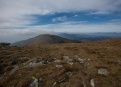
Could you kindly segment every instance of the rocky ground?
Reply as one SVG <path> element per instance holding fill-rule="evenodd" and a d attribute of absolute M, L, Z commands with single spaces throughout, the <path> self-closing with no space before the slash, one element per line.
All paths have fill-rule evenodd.
<path fill-rule="evenodd" d="M 121 87 L 121 40 L 108 40 L 106 41 L 101 42 L 85 43 L 77 43 L 61 44 L 47 45 L 43 45 L 24 47 L 6 47 L 0 48 L 0 87 Z"/>

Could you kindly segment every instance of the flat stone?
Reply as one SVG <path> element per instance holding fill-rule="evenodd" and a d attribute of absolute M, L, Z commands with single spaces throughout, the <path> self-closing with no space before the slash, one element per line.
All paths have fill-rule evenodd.
<path fill-rule="evenodd" d="M 63 68 L 63 65 L 56 65 L 57 68 Z"/>
<path fill-rule="evenodd" d="M 9 74 L 10 75 L 14 74 L 19 68 L 19 66 L 16 66 L 14 69 L 13 68 Z"/>
<path fill-rule="evenodd" d="M 65 77 L 61 79 L 58 81 L 59 84 L 63 82 L 68 78 Z"/>
<path fill-rule="evenodd" d="M 78 58 L 78 60 L 80 63 L 84 63 L 84 59 Z"/>
<path fill-rule="evenodd" d="M 54 82 L 52 87 L 54 87 L 57 83 L 58 82 Z"/>
<path fill-rule="evenodd" d="M 30 59 L 30 60 L 24 63 L 23 62 L 23 66 L 25 66 L 34 61 L 34 59 Z"/>
<path fill-rule="evenodd" d="M 31 77 L 35 80 L 28 86 L 31 87 L 38 87 L 38 79 L 34 77 Z"/>
<path fill-rule="evenodd" d="M 92 59 L 87 59 L 89 61 Z"/>
<path fill-rule="evenodd" d="M 55 60 L 55 62 L 60 63 L 62 61 L 60 60 Z"/>
<path fill-rule="evenodd" d="M 91 86 L 94 87 L 95 87 L 94 79 L 91 79 L 90 82 Z"/>
<path fill-rule="evenodd" d="M 27 65 L 25 66 L 28 67 L 35 67 L 43 65 L 43 63 L 41 62 L 37 63 L 33 62 L 31 62 Z"/>
<path fill-rule="evenodd" d="M 87 87 L 85 83 L 85 81 L 83 81 L 83 86 L 86 87 Z"/>
<path fill-rule="evenodd" d="M 99 69 L 98 70 L 98 74 L 101 74 L 107 76 L 108 75 L 108 71 L 106 69 L 102 68 L 101 68 Z"/>
<path fill-rule="evenodd" d="M 73 62 L 68 62 L 68 64 L 73 65 Z"/>
<path fill-rule="evenodd" d="M 68 56 L 63 56 L 63 59 L 68 62 L 70 62 L 74 60 L 72 59 Z"/>

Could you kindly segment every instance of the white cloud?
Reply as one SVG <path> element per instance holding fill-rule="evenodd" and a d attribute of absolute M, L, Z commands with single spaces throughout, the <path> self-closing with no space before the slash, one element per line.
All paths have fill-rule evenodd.
<path fill-rule="evenodd" d="M 36 28 L 30 29 L 33 27 L 28 27 L 27 29 L 27 27 L 23 29 L 0 29 L 0 42 L 11 42 L 12 43 L 17 41 L 24 40 L 30 38 L 31 38 L 40 34 L 45 34 L 50 32 L 46 32 L 46 31 L 42 29 Z"/>
<path fill-rule="evenodd" d="M 12 42 L 16 41 L 37 35 L 43 33 L 47 33 L 52 31 L 59 32 L 69 31 L 74 32 L 89 32 L 108 31 L 112 32 L 116 31 L 117 32 L 121 32 L 120 27 L 121 29 L 121 25 L 118 23 L 119 24 L 114 23 L 98 24 L 88 24 L 85 22 L 81 22 L 77 24 L 78 23 L 68 22 L 59 24 L 55 24 L 36 26 L 29 26 L 29 24 L 34 24 L 32 23 L 36 22 L 36 18 L 29 16 L 32 15 L 38 15 L 53 14 L 56 12 L 80 11 L 87 11 L 91 13 L 89 14 L 109 14 L 112 12 L 121 12 L 121 0 L 0 0 L 0 41 L 8 41 Z M 66 17 L 61 17 L 53 19 L 53 21 L 65 21 L 66 19 Z M 21 30 L 16 28 L 22 28 Z"/>
<path fill-rule="evenodd" d="M 99 24 L 91 24 L 84 22 L 67 22 L 65 23 L 56 24 L 42 26 L 46 29 L 44 30 L 49 30 L 51 25 L 52 30 L 56 32 L 63 32 L 78 33 L 86 33 L 101 32 L 121 32 L 121 25 L 119 25 L 119 23 L 112 22 Z"/>
<path fill-rule="evenodd" d="M 8 28 L 12 26 L 13 27 L 25 25 L 33 23 L 33 19 L 31 22 L 30 18 L 31 17 L 26 15 L 30 15 L 37 14 L 42 15 L 50 13 L 60 12 L 71 11 L 93 11 L 90 13 L 95 14 L 106 14 L 111 12 L 120 11 L 121 11 L 120 6 L 121 8 L 121 0 L 18 0 L 0 0 L 0 29 L 2 29 L 8 27 Z"/>
<path fill-rule="evenodd" d="M 57 12 L 70 11 L 83 11 L 87 10 L 88 11 L 90 10 L 99 12 L 102 11 L 112 11 L 121 10 L 118 8 L 121 4 L 121 1 L 119 0 L 18 0 L 20 1 L 14 0 L 10 0 L 12 1 L 6 0 L 0 0 L 1 5 L 0 3 L 1 16 L 6 17 L 10 16 L 14 17 L 16 15 L 20 16 L 28 14 L 45 14 L 53 12 Z M 6 13 L 8 14 L 5 14 Z"/>
<path fill-rule="evenodd" d="M 74 14 L 74 17 L 78 17 L 77 13 L 75 16 Z"/>
<path fill-rule="evenodd" d="M 40 34 L 45 34 L 49 33 L 51 34 L 59 32 L 60 32 L 64 33 L 62 32 L 75 33 L 87 33 L 102 32 L 121 32 L 121 26 L 119 22 L 117 23 L 110 21 L 112 22 L 107 23 L 97 24 L 89 24 L 86 22 L 68 22 L 57 24 L 40 25 L 36 26 L 29 26 L 25 27 L 21 30 L 22 29 L 0 29 L 0 43 L 1 41 L 4 42 L 2 41 L 7 42 L 13 42 L 22 40 L 32 37 L 36 36 Z"/>
<path fill-rule="evenodd" d="M 59 22 L 57 21 L 63 22 L 67 20 L 67 17 L 65 16 L 61 16 L 63 17 L 57 17 L 52 19 L 53 22 Z"/>

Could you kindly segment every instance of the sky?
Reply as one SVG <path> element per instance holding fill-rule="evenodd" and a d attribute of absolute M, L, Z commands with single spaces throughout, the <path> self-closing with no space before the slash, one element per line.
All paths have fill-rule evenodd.
<path fill-rule="evenodd" d="M 0 0 L 0 42 L 14 42 L 32 37 L 40 34 L 51 33 L 49 34 L 57 33 L 61 33 L 65 32 L 72 33 L 85 33 L 104 32 L 121 32 L 121 0 Z"/>

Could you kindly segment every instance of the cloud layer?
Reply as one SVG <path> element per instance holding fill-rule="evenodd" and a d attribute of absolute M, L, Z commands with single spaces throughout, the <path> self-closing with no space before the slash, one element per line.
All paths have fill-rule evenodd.
<path fill-rule="evenodd" d="M 36 36 L 40 34 L 44 34 L 49 33 L 51 34 L 60 33 L 66 32 L 71 33 L 87 33 L 102 32 L 121 32 L 121 25 L 117 23 L 111 22 L 113 23 L 99 24 L 89 24 L 85 22 L 63 22 L 65 23 L 53 24 L 44 25 L 32 26 L 27 26 L 22 29 L 1 29 L 0 32 L 0 41 L 5 42 L 14 42 L 26 39 L 32 37 Z"/>
<path fill-rule="evenodd" d="M 88 22 L 82 21 L 78 22 L 74 21 L 67 21 L 68 19 L 66 15 L 64 16 L 62 16 L 56 17 L 52 19 L 52 23 L 58 22 L 62 22 L 64 23 L 52 24 L 40 25 L 36 25 L 32 26 L 32 25 L 37 23 L 38 21 L 37 17 L 32 15 L 50 15 L 58 13 L 67 12 L 87 12 L 87 15 L 109 15 L 110 17 L 110 14 L 117 13 L 121 18 L 121 0 L 18 0 L 0 0 L 0 42 L 2 41 L 6 41 L 9 39 L 10 42 L 16 41 L 18 40 L 16 38 L 19 37 L 18 41 L 19 40 L 21 40 L 23 38 L 31 37 L 42 33 L 55 32 L 79 32 L 121 32 L 121 28 L 120 24 L 121 22 L 116 20 L 116 23 L 115 23 L 111 21 L 106 23 L 98 24 L 91 24 Z M 77 15 L 73 16 L 75 17 L 75 18 L 79 16 Z M 10 38 L 12 38 L 15 37 L 13 40 Z M 41 21 L 41 18 L 38 20 Z"/>
<path fill-rule="evenodd" d="M 121 12 L 121 8 L 120 10 L 121 4 L 121 0 L 18 0 L 10 0 L 12 1 L 6 0 L 0 0 L 0 28 L 14 27 L 18 26 L 22 26 L 33 23 L 34 21 L 32 19 L 35 19 L 31 17 L 28 15 L 40 14 L 38 15 L 43 15 L 51 13 L 59 12 L 78 11 L 90 11 L 91 14 L 105 14 L 115 12 Z M 32 21 L 30 21 L 31 19 Z"/>

